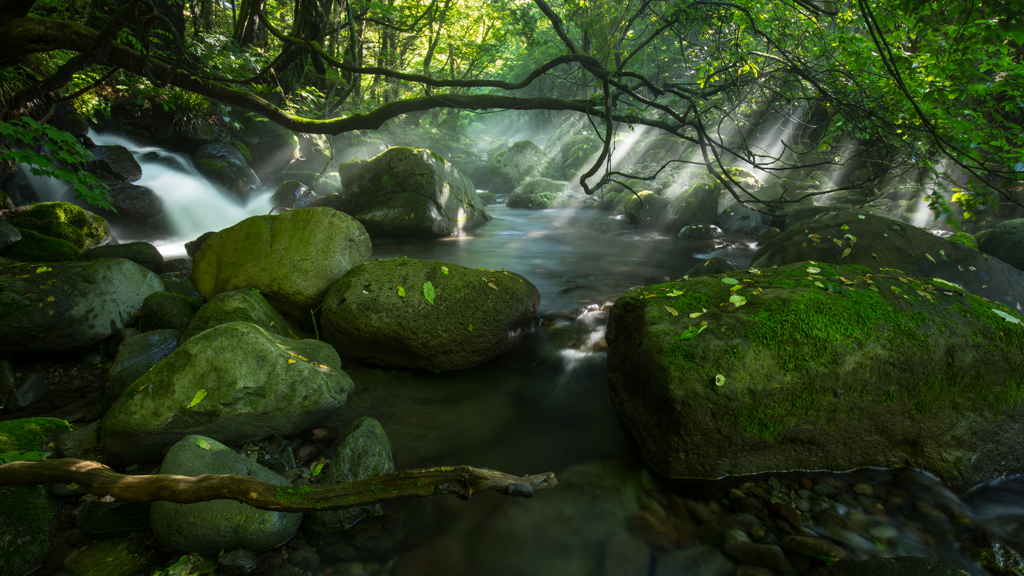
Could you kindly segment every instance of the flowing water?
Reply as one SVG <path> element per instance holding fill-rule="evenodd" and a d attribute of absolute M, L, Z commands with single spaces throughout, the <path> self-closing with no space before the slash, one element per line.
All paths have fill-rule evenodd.
<path fill-rule="evenodd" d="M 380 568 L 381 573 L 470 575 L 675 574 L 665 566 L 704 544 L 720 545 L 722 536 L 700 531 L 701 515 L 729 518 L 728 486 L 672 486 L 649 471 L 609 403 L 604 337 L 608 305 L 627 287 L 676 279 L 711 256 L 725 257 L 741 269 L 748 265 L 756 245 L 740 237 L 709 244 L 631 229 L 610 213 L 587 210 L 516 211 L 500 205 L 487 208 L 495 220 L 463 236 L 437 240 L 387 240 L 373 243 L 374 258 L 402 256 L 519 272 L 534 282 L 542 294 L 541 318 L 512 350 L 481 366 L 444 374 L 349 367 L 357 391 L 327 423 L 343 430 L 356 418 L 367 415 L 379 419 L 394 444 L 399 469 L 464 464 L 522 474 L 555 471 L 561 485 L 527 500 L 484 494 L 464 503 L 440 496 L 402 503 L 403 530 L 389 536 L 403 540 L 398 560 Z M 843 543 L 855 559 L 899 555 L 940 557 L 971 574 L 986 574 L 958 546 L 968 528 L 982 524 L 1015 546 L 1024 541 L 1017 533 L 1024 521 L 1024 482 L 1012 478 L 981 487 L 965 499 L 959 499 L 926 474 L 914 471 L 865 470 L 849 474 L 791 473 L 732 482 L 748 493 L 762 489 L 772 497 L 765 507 L 789 503 L 818 519 L 823 510 L 834 511 L 856 525 L 856 531 L 811 522 L 796 534 L 826 534 Z M 140 185 L 151 187 L 165 202 L 165 217 L 152 227 L 166 232 L 156 243 L 167 258 L 183 255 L 182 243 L 270 209 L 269 192 L 244 207 L 225 196 L 196 172 L 187 158 L 110 136 L 93 137 L 98 144 L 122 144 L 135 152 L 144 170 Z M 334 574 L 378 574 L 375 563 L 347 563 L 332 570 Z M 666 544 L 658 524 L 671 529 L 674 541 Z M 687 561 L 696 566 L 708 561 L 695 555 Z M 653 524 L 636 520 L 653 516 Z"/>

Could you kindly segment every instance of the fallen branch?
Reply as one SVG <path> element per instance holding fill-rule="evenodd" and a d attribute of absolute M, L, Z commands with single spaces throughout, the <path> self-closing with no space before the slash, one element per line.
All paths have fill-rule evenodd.
<path fill-rule="evenodd" d="M 552 472 L 520 477 L 496 471 L 468 466 L 456 466 L 398 471 L 393 473 L 342 484 L 298 487 L 274 485 L 245 475 L 206 475 L 195 477 L 165 474 L 149 475 L 125 475 L 117 473 L 97 462 L 67 458 L 38 461 L 23 461 L 0 464 L 0 485 L 34 485 L 52 483 L 75 483 L 94 495 L 124 502 L 168 501 L 178 503 L 192 503 L 217 499 L 228 499 L 245 503 L 259 509 L 290 512 L 337 509 L 365 505 L 402 498 L 447 494 L 454 494 L 464 500 L 479 492 L 490 490 L 512 496 L 531 497 L 535 491 L 550 489 L 558 484 Z"/>

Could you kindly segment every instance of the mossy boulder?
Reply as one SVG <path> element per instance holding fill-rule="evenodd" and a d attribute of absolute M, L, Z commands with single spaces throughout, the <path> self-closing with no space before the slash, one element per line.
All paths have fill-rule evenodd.
<path fill-rule="evenodd" d="M 807 260 L 836 264 L 861 265 L 882 268 L 893 268 L 932 278 L 939 278 L 959 285 L 976 295 L 1016 308 L 1018 302 L 1024 303 L 1024 274 L 1012 266 L 962 245 L 936 236 L 928 231 L 899 221 L 860 210 L 828 210 L 784 231 L 755 252 L 750 266 L 762 268 Z"/>
<path fill-rule="evenodd" d="M 559 150 L 566 173 L 571 176 L 576 174 L 586 167 L 593 156 L 601 151 L 604 142 L 592 134 L 578 134 L 563 141 L 559 146 Z"/>
<path fill-rule="evenodd" d="M 21 352 L 68 351 L 85 348 L 113 334 L 134 320 L 146 297 L 164 288 L 159 277 L 143 267 L 124 259 L 115 258 L 83 262 L 56 262 L 43 265 L 25 263 L 0 267 L 0 355 Z"/>
<path fill-rule="evenodd" d="M 81 250 L 74 245 L 67 241 L 43 235 L 32 230 L 15 228 L 21 236 L 20 240 L 7 248 L 3 253 L 5 257 L 22 262 L 65 262 L 79 260 L 82 254 Z"/>
<path fill-rule="evenodd" d="M 1024 270 L 1024 217 L 1000 222 L 978 238 L 978 249 L 1013 266 L 1019 270 Z"/>
<path fill-rule="evenodd" d="M 67 202 L 46 202 L 33 205 L 23 210 L 16 211 L 9 219 L 12 224 L 21 229 L 31 230 L 48 237 L 63 240 L 82 250 L 108 243 L 112 237 L 109 225 L 103 218 Z"/>
<path fill-rule="evenodd" d="M 294 535 L 302 520 L 302 514 L 261 510 L 240 502 L 229 500 L 212 500 L 190 504 L 181 504 L 158 501 L 150 504 L 150 516 L 153 533 L 163 545 L 178 552 L 212 554 L 227 550 L 242 548 L 255 552 L 263 552 L 284 543 Z M 161 464 L 160 473 L 188 476 L 200 476 L 206 474 L 235 474 L 252 477 L 274 485 L 287 486 L 289 482 L 276 473 L 248 459 L 214 439 L 200 435 L 189 435 L 173 445 Z"/>
<path fill-rule="evenodd" d="M 92 260 L 106 258 L 123 258 L 136 263 L 158 274 L 162 272 L 164 261 L 163 257 L 157 248 L 148 242 L 131 242 L 131 243 L 108 245 L 92 248 L 82 253 L 82 260 Z"/>
<path fill-rule="evenodd" d="M 492 175 L 490 192 L 498 194 L 512 193 L 514 189 L 522 184 L 528 179 L 536 176 L 540 176 L 548 162 L 548 157 L 541 148 L 531 141 L 525 140 L 514 143 L 508 148 L 496 153 L 489 163 L 489 169 Z"/>
<path fill-rule="evenodd" d="M 260 189 L 262 185 L 260 179 L 254 171 L 250 168 L 245 159 L 238 149 L 228 144 L 210 143 L 202 146 L 195 152 L 194 159 L 196 167 L 201 173 L 212 181 L 222 185 L 233 195 L 244 202 Z"/>
<path fill-rule="evenodd" d="M 202 434 L 228 444 L 236 444 L 276 434 L 289 436 L 311 427 L 343 404 L 353 387 L 333 348 L 321 341 L 287 339 L 271 334 L 252 324 L 237 322 L 213 327 L 188 340 L 141 377 L 125 392 L 102 419 L 103 447 L 108 462 L 119 464 L 159 460 L 163 448 L 191 434 Z"/>
<path fill-rule="evenodd" d="M 669 205 L 669 200 L 650 191 L 643 191 L 636 195 L 632 195 L 624 202 L 624 211 L 627 219 L 632 225 L 643 227 L 658 227 L 664 220 L 663 216 Z"/>
<path fill-rule="evenodd" d="M 970 234 L 965 232 L 957 232 L 946 238 L 949 241 L 954 242 L 975 250 L 979 249 L 976 238 Z"/>
<path fill-rule="evenodd" d="M 481 192 L 477 195 L 485 205 L 491 205 L 499 203 L 496 195 L 490 192 Z"/>
<path fill-rule="evenodd" d="M 347 163 L 338 169 L 344 192 L 332 198 L 328 205 L 351 215 L 363 225 L 371 237 L 417 237 L 430 238 L 450 236 L 480 226 L 491 219 L 476 193 L 473 183 L 441 156 L 425 148 L 393 147 L 367 161 Z"/>
<path fill-rule="evenodd" d="M 342 356 L 370 364 L 438 370 L 450 370 L 467 367 L 487 360 L 510 348 L 526 330 L 539 308 L 540 294 L 530 281 L 512 272 L 475 269 L 438 261 L 395 258 L 367 262 L 348 271 L 331 289 L 324 301 L 321 332 L 324 340 L 334 345 Z"/>
<path fill-rule="evenodd" d="M 526 181 L 521 185 L 515 188 L 507 201 L 506 205 L 510 208 L 543 209 L 567 207 L 582 204 L 582 198 L 573 193 L 568 182 L 537 177 Z"/>
<path fill-rule="evenodd" d="M 1024 427 L 1024 322 L 1014 310 L 966 293 L 951 284 L 897 270 L 833 265 L 815 261 L 630 289 L 618 299 L 608 322 L 608 358 L 612 403 L 640 443 L 648 462 L 669 477 L 706 479 L 790 469 L 843 470 L 866 467 L 926 469 L 956 491 L 1024 468 L 1024 449 L 1019 431 Z M 687 320 L 689 313 L 706 311 L 698 320 Z M 738 308 L 732 296 L 746 299 Z"/>
<path fill-rule="evenodd" d="M 306 333 L 295 327 L 280 315 L 256 289 L 240 289 L 218 294 L 200 308 L 192 318 L 182 336 L 182 341 L 188 340 L 198 334 L 215 326 L 232 322 L 242 322 L 254 324 L 271 334 L 292 339 L 303 339 L 309 337 Z"/>
<path fill-rule="evenodd" d="M 141 310 L 140 329 L 144 332 L 168 329 L 183 331 L 187 328 L 199 309 L 204 305 L 205 301 L 201 298 L 193 298 L 164 291 L 158 291 L 146 297 Z"/>
<path fill-rule="evenodd" d="M 323 207 L 291 210 L 280 215 L 254 216 L 219 232 L 204 242 L 193 262 L 191 281 L 207 301 L 219 293 L 246 288 L 256 288 L 277 310 L 301 326 L 312 325 L 311 311 L 319 306 L 328 289 L 345 271 L 369 257 L 371 250 L 370 239 L 362 225 L 347 214 L 328 208 Z"/>
<path fill-rule="evenodd" d="M 666 231 L 676 233 L 686 226 L 701 224 L 714 224 L 718 215 L 719 191 L 714 185 L 704 182 L 700 182 L 682 191 L 670 201 L 667 211 Z"/>
<path fill-rule="evenodd" d="M 57 507 L 47 494 L 43 485 L 29 487 L 15 486 L 0 486 L 0 574 L 20 575 L 29 573 L 45 560 L 57 526 Z M 72 430 L 66 421 L 51 418 L 29 418 L 0 422 L 0 453 L 13 452 L 42 452 L 48 443 L 56 441 L 59 435 Z"/>

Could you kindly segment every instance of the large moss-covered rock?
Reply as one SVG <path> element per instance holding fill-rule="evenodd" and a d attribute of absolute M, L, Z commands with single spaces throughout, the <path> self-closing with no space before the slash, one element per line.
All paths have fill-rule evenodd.
<path fill-rule="evenodd" d="M 536 176 L 540 176 L 548 161 L 548 157 L 541 148 L 531 141 L 525 140 L 515 143 L 510 147 L 495 154 L 489 164 L 489 169 L 492 175 L 490 192 L 498 194 L 510 193 L 528 179 Z"/>
<path fill-rule="evenodd" d="M 204 304 L 203 298 L 193 298 L 161 290 L 150 295 L 145 299 L 141 310 L 140 329 L 144 331 L 171 329 L 183 332 L 189 325 L 196 313 Z"/>
<path fill-rule="evenodd" d="M 123 258 L 134 262 L 158 274 L 162 272 L 164 261 L 163 257 L 157 248 L 148 242 L 130 242 L 130 243 L 106 245 L 89 249 L 82 253 L 82 260 L 92 260 L 106 258 Z"/>
<path fill-rule="evenodd" d="M 612 403 L 639 441 L 650 464 L 670 477 L 710 478 L 791 469 L 846 470 L 863 467 L 915 467 L 931 472 L 957 491 L 1024 468 L 1024 360 L 1018 352 L 1024 345 L 1024 325 L 1012 309 L 966 293 L 949 283 L 916 276 L 897 270 L 803 262 L 777 268 L 709 276 L 629 290 L 617 300 L 608 324 L 608 358 Z M 746 299 L 738 308 L 730 295 Z M 698 321 L 686 316 L 706 310 Z"/>
<path fill-rule="evenodd" d="M 20 240 L 13 244 L 3 252 L 4 256 L 22 262 L 66 262 L 80 259 L 82 251 L 71 243 L 64 240 L 49 237 L 31 230 L 14 228 L 20 236 Z"/>
<path fill-rule="evenodd" d="M 283 339 L 252 324 L 235 322 L 211 328 L 183 343 L 171 354 L 136 381 L 118 400 L 102 420 L 103 448 L 109 462 L 117 464 L 159 460 L 162 448 L 190 434 L 203 434 L 229 444 L 245 442 L 275 434 L 292 435 L 310 427 L 339 407 L 354 387 L 342 368 L 337 353 L 328 345 L 320 341 Z"/>
<path fill-rule="evenodd" d="M 200 333 L 215 326 L 232 322 L 244 322 L 254 324 L 271 334 L 293 339 L 302 339 L 308 337 L 304 332 L 293 326 L 276 311 L 256 289 L 240 289 L 218 294 L 200 308 L 192 318 L 182 336 L 182 341 L 188 340 Z"/>
<path fill-rule="evenodd" d="M 656 227 L 664 221 L 665 212 L 669 204 L 668 200 L 650 191 L 643 191 L 636 195 L 630 195 L 626 200 L 623 207 L 627 219 L 632 225 L 643 227 Z"/>
<path fill-rule="evenodd" d="M 392 147 L 370 160 L 346 163 L 338 170 L 345 192 L 330 199 L 329 205 L 350 214 L 364 226 L 372 237 L 444 237 L 477 227 L 491 219 L 475 191 L 473 183 L 442 157 L 426 148 Z"/>
<path fill-rule="evenodd" d="M 44 485 L 34 486 L 0 486 L 0 575 L 20 575 L 29 573 L 44 561 L 57 527 L 56 505 L 47 494 Z M 29 418 L 0 422 L 0 453 L 20 451 L 42 452 L 47 444 L 56 440 L 59 435 L 71 429 L 67 422 L 52 418 Z"/>
<path fill-rule="evenodd" d="M 109 225 L 102 217 L 92 214 L 77 206 L 66 202 L 46 202 L 33 205 L 23 210 L 18 210 L 8 219 L 17 228 L 30 230 L 49 237 L 63 240 L 82 250 L 108 243 L 112 237 Z"/>
<path fill-rule="evenodd" d="M 928 277 L 936 277 L 958 284 L 978 296 L 1001 302 L 1016 309 L 1017 303 L 1024 303 L 1024 273 L 1003 262 L 960 244 L 938 237 L 923 229 L 898 221 L 859 210 L 829 210 L 787 229 L 759 249 L 753 256 L 751 267 L 760 268 L 807 260 L 838 264 L 854 264 L 875 267 L 893 268 Z"/>
<path fill-rule="evenodd" d="M 57 262 L 45 264 L 19 264 L 0 267 L 0 354 L 36 351 L 65 351 L 87 347 L 118 331 L 133 320 L 148 295 L 163 289 L 162 282 L 156 274 L 128 260 L 115 258 L 83 262 Z"/>
<path fill-rule="evenodd" d="M 582 204 L 582 194 L 578 195 L 571 190 L 569 182 L 537 177 L 528 180 L 514 189 L 506 204 L 509 208 L 542 209 L 567 207 Z"/>
<path fill-rule="evenodd" d="M 1000 222 L 991 229 L 980 234 L 978 238 L 978 249 L 1007 263 L 1019 270 L 1024 270 L 1024 219 L 1019 218 Z"/>
<path fill-rule="evenodd" d="M 345 271 L 369 257 L 371 250 L 370 240 L 362 225 L 346 214 L 329 208 L 307 208 L 288 211 L 281 215 L 253 216 L 219 232 L 204 242 L 194 259 L 191 279 L 197 290 L 208 300 L 219 293 L 245 288 L 255 288 L 278 310 L 301 325 L 311 325 L 311 311 L 319 306 L 328 289 Z"/>
<path fill-rule="evenodd" d="M 153 533 L 163 545 L 178 552 L 212 554 L 227 550 L 242 548 L 255 552 L 263 552 L 286 542 L 298 530 L 303 514 L 261 510 L 240 502 L 229 500 L 211 500 L 190 504 L 181 504 L 158 501 L 150 504 L 150 516 Z M 252 477 L 276 485 L 289 485 L 288 481 L 274 472 L 240 455 L 217 440 L 200 435 L 189 435 L 172 446 L 160 467 L 160 473 L 188 476 L 198 476 L 206 474 L 235 474 Z"/>
<path fill-rule="evenodd" d="M 670 201 L 666 215 L 666 232 L 677 233 L 685 227 L 698 224 L 714 224 L 718 215 L 719 192 L 713 184 L 701 182 L 682 191 Z"/>
<path fill-rule="evenodd" d="M 202 145 L 196 152 L 194 158 L 197 169 L 205 176 L 211 180 L 224 186 L 230 192 L 241 200 L 246 202 L 262 185 L 260 179 L 254 171 L 250 168 L 241 152 L 235 147 L 229 144 L 215 143 Z"/>
<path fill-rule="evenodd" d="M 396 258 L 367 262 L 350 270 L 333 286 L 325 299 L 322 314 L 322 334 L 325 340 L 334 345 L 342 356 L 373 364 L 439 370 L 450 370 L 470 366 L 488 360 L 512 346 L 525 331 L 539 308 L 540 294 L 530 281 L 513 272 L 473 269 L 439 261 Z"/>

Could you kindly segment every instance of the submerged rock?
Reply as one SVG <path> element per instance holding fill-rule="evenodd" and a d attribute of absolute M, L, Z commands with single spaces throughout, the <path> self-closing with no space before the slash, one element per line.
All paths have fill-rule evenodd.
<path fill-rule="evenodd" d="M 240 502 L 229 500 L 211 500 L 189 504 L 181 504 L 159 501 L 150 504 L 151 524 L 154 535 L 165 546 L 177 552 L 215 554 L 221 551 L 243 548 L 256 552 L 263 552 L 284 543 L 298 530 L 303 514 L 261 510 Z M 161 465 L 160 473 L 193 476 L 208 474 L 237 474 L 251 477 L 276 485 L 288 485 L 287 480 L 270 470 L 248 459 L 214 439 L 199 435 L 189 435 L 173 445 Z"/>
<path fill-rule="evenodd" d="M 619 298 L 610 316 L 608 360 L 612 403 L 642 445 L 648 462 L 669 477 L 708 478 L 791 469 L 846 470 L 863 467 L 916 467 L 932 473 L 956 490 L 1024 468 L 1024 452 L 1018 431 L 1024 423 L 1024 361 L 1018 352 L 1024 345 L 1024 325 L 1011 309 L 971 295 L 949 283 L 918 277 L 896 270 L 804 262 L 756 273 L 749 271 L 712 276 L 630 290 Z M 698 321 L 685 318 L 706 309 Z"/>
<path fill-rule="evenodd" d="M 322 312 L 322 336 L 345 357 L 376 365 L 441 370 L 464 368 L 487 360 L 510 348 L 522 335 L 536 314 L 541 295 L 530 281 L 515 273 L 491 270 L 473 269 L 438 261 L 395 258 L 367 262 L 348 271 L 331 289 L 324 301 Z"/>
<path fill-rule="evenodd" d="M 343 165 L 338 169 L 345 192 L 313 203 L 313 205 L 327 205 L 351 215 L 363 225 L 371 237 L 444 237 L 477 227 L 491 219 L 485 210 L 483 201 L 477 196 L 473 183 L 442 157 L 426 148 L 392 147 L 368 161 L 356 161 Z"/>

